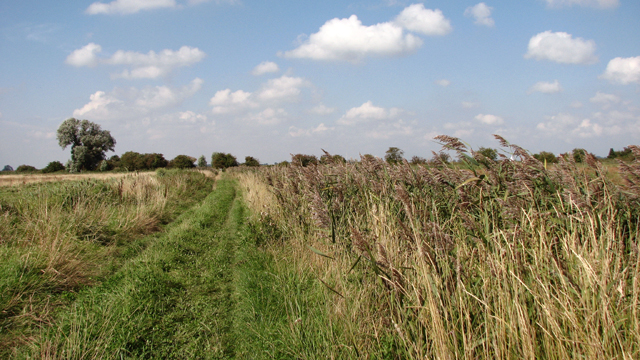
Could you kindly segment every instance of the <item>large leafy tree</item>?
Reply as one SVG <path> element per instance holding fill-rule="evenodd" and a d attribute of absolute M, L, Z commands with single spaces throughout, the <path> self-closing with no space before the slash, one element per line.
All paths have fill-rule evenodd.
<path fill-rule="evenodd" d="M 390 147 L 386 152 L 385 156 L 385 160 L 390 164 L 396 164 L 401 163 L 403 159 L 404 151 L 396 147 Z"/>
<path fill-rule="evenodd" d="M 94 170 L 99 163 L 105 159 L 105 152 L 114 150 L 116 142 L 108 130 L 102 130 L 100 125 L 86 120 L 80 120 L 73 118 L 69 118 L 62 123 L 57 131 L 57 137 L 60 146 L 64 149 L 70 145 L 71 151 L 70 171 Z"/>

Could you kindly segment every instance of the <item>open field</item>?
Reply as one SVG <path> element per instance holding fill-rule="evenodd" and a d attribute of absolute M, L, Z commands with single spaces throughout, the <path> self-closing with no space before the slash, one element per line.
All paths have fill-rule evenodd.
<path fill-rule="evenodd" d="M 640 148 L 633 147 L 636 161 L 605 165 L 587 155 L 586 164 L 575 164 L 570 157 L 553 166 L 545 166 L 519 147 L 503 142 L 520 160 L 492 161 L 472 151 L 454 138 L 441 137 L 446 149 L 456 150 L 466 161 L 460 164 L 392 165 L 375 158 L 363 158 L 360 162 L 233 169 L 217 175 L 215 189 L 211 179 L 191 171 L 158 171 L 156 175 L 67 182 L 37 183 L 0 188 L 0 295 L 0 356 L 8 358 L 79 359 L 83 358 L 400 359 L 410 358 L 471 359 L 603 358 L 632 359 L 640 358 Z"/>
<path fill-rule="evenodd" d="M 53 174 L 18 174 L 4 175 L 0 176 L 0 186 L 9 186 L 22 185 L 34 183 L 65 181 L 89 179 L 98 180 L 102 180 L 116 178 L 120 178 L 133 175 L 130 173 L 100 173 L 78 174 L 57 173 Z M 143 172 L 141 173 L 133 173 L 136 175 L 142 175 L 146 176 L 155 175 L 155 172 Z"/>

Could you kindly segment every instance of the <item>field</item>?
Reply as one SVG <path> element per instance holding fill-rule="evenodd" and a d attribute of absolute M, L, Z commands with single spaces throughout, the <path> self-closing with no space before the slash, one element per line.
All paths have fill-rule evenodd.
<path fill-rule="evenodd" d="M 519 161 L 486 159 L 453 138 L 441 137 L 445 150 L 456 151 L 464 161 L 458 164 L 392 165 L 375 158 L 319 165 L 229 169 L 213 180 L 195 172 L 173 171 L 111 179 L 25 184 L 0 189 L 0 251 L 4 261 L 0 269 L 1 313 L 0 357 L 9 358 L 86 359 L 101 358 L 400 359 L 411 358 L 471 359 L 516 358 L 599 358 L 640 359 L 640 256 L 638 248 L 640 217 L 640 148 L 632 146 L 636 161 L 605 166 L 590 155 L 579 165 L 568 157 L 552 167 L 538 161 L 521 148 L 498 139 Z"/>

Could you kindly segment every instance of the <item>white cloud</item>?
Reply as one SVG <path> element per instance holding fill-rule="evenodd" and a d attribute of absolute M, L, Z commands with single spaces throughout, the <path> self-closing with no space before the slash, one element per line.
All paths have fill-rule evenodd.
<path fill-rule="evenodd" d="M 619 6 L 619 0 L 546 0 L 548 7 L 568 7 L 574 5 L 591 7 L 604 8 L 613 8 Z"/>
<path fill-rule="evenodd" d="M 553 82 L 546 82 L 542 81 L 538 82 L 531 87 L 528 91 L 529 94 L 536 92 L 538 92 L 548 94 L 556 93 L 562 91 L 562 88 L 557 79 Z"/>
<path fill-rule="evenodd" d="M 353 125 L 357 123 L 370 121 L 373 120 L 382 120 L 394 117 L 399 113 L 400 109 L 396 108 L 391 108 L 390 110 L 380 107 L 374 106 L 370 100 L 360 106 L 349 109 L 336 123 L 340 125 Z"/>
<path fill-rule="evenodd" d="M 445 79 L 435 80 L 435 84 L 445 87 L 449 86 L 452 83 L 449 80 Z"/>
<path fill-rule="evenodd" d="M 274 73 L 279 71 L 280 70 L 277 64 L 273 62 L 266 61 L 264 62 L 263 62 L 258 65 L 253 69 L 252 74 L 256 76 L 262 75 L 266 73 Z"/>
<path fill-rule="evenodd" d="M 291 137 L 310 136 L 314 134 L 319 134 L 334 130 L 335 130 L 335 127 L 327 127 L 324 123 L 320 123 L 317 127 L 308 129 L 303 129 L 292 126 L 289 129 L 288 133 Z"/>
<path fill-rule="evenodd" d="M 479 114 L 474 118 L 478 121 L 486 125 L 500 125 L 504 124 L 504 120 L 501 117 L 489 114 Z"/>
<path fill-rule="evenodd" d="M 488 6 L 483 2 L 474 5 L 476 6 L 469 7 L 465 10 L 464 15 L 468 17 L 473 17 L 475 20 L 475 24 L 484 26 L 493 27 L 495 24 L 494 20 L 491 17 L 491 12 L 493 8 Z"/>
<path fill-rule="evenodd" d="M 621 99 L 617 96 L 613 94 L 609 94 L 603 93 L 598 91 L 594 97 L 590 98 L 590 102 L 592 103 L 601 105 L 604 109 L 608 108 L 615 104 L 619 103 Z"/>
<path fill-rule="evenodd" d="M 79 49 L 75 50 L 66 58 L 65 62 L 70 65 L 78 67 L 86 66 L 91 67 L 95 67 L 98 63 L 98 59 L 97 54 L 101 52 L 102 50 L 101 46 L 94 43 L 90 43 L 85 46 Z"/>
<path fill-rule="evenodd" d="M 423 4 L 412 4 L 404 9 L 395 19 L 395 23 L 409 31 L 416 32 L 424 35 L 437 36 L 445 35 L 451 32 L 452 28 L 449 20 L 444 17 L 443 13 L 439 9 L 433 10 L 429 9 L 425 9 Z"/>
<path fill-rule="evenodd" d="M 404 33 L 402 27 L 389 22 L 368 26 L 364 26 L 355 14 L 347 19 L 341 19 L 335 18 L 326 22 L 317 33 L 313 34 L 296 49 L 278 54 L 288 58 L 306 58 L 316 60 L 337 60 L 357 62 L 368 56 L 393 56 L 402 55 L 412 52 L 422 45 L 422 40 L 414 35 Z"/>
<path fill-rule="evenodd" d="M 207 120 L 207 116 L 202 114 L 198 114 L 192 111 L 186 111 L 184 112 L 180 112 L 179 115 L 179 120 L 183 122 L 192 123 L 197 123 L 206 122 Z"/>
<path fill-rule="evenodd" d="M 110 58 L 104 60 L 104 63 L 114 65 L 128 65 L 133 67 L 132 71 L 126 70 L 119 76 L 126 78 L 155 78 L 165 75 L 173 69 L 179 67 L 189 66 L 201 61 L 207 55 L 197 48 L 193 48 L 188 46 L 182 46 L 177 52 L 169 49 L 165 49 L 158 53 L 151 51 L 146 54 L 130 51 L 119 50 Z"/>
<path fill-rule="evenodd" d="M 202 60 L 206 55 L 203 51 L 187 46 L 183 46 L 177 51 L 165 49 L 158 53 L 151 51 L 146 54 L 130 51 L 117 50 L 110 58 L 101 59 L 96 56 L 102 50 L 100 45 L 90 43 L 84 47 L 73 52 L 66 58 L 66 63 L 75 66 L 87 66 L 92 67 L 99 64 L 116 65 L 123 65 L 132 67 L 132 70 L 126 69 L 121 73 L 114 76 L 128 79 L 139 78 L 155 78 L 166 75 L 175 68 L 180 67 L 189 66 Z"/>
<path fill-rule="evenodd" d="M 166 86 L 162 86 L 148 87 L 143 89 L 131 88 L 127 89 L 117 88 L 108 94 L 103 91 L 98 91 L 90 96 L 90 102 L 86 104 L 81 108 L 74 110 L 73 116 L 80 118 L 89 118 L 97 120 L 127 120 L 143 115 L 149 114 L 159 110 L 175 107 L 182 103 L 185 99 L 190 97 L 200 90 L 203 82 L 200 78 L 195 78 L 190 84 L 179 89 L 173 89 Z"/>
<path fill-rule="evenodd" d="M 583 107 L 583 106 L 582 102 L 578 101 L 574 101 L 569 105 L 573 108 L 579 108 Z"/>
<path fill-rule="evenodd" d="M 268 108 L 257 114 L 251 115 L 248 119 L 262 125 L 275 125 L 281 123 L 288 114 L 284 109 L 278 109 Z"/>
<path fill-rule="evenodd" d="M 157 8 L 172 8 L 177 6 L 176 0 L 116 0 L 109 3 L 94 2 L 87 8 L 85 12 L 92 15 L 99 14 L 131 14 L 136 13 L 142 10 L 149 10 Z"/>
<path fill-rule="evenodd" d="M 401 136 L 409 136 L 414 135 L 415 132 L 412 126 L 406 123 L 402 119 L 397 121 L 389 124 L 385 123 L 380 124 L 375 128 L 369 130 L 365 132 L 365 136 L 370 138 L 377 139 L 388 139 L 392 137 Z"/>
<path fill-rule="evenodd" d="M 611 111 L 607 113 L 599 112 L 594 113 L 591 118 L 585 118 L 571 114 L 565 113 L 560 113 L 556 115 L 545 117 L 549 121 L 538 123 L 537 129 L 551 136 L 554 136 L 569 142 L 573 139 L 579 138 L 583 139 L 604 136 L 615 136 L 624 134 L 631 135 L 635 135 L 640 134 L 640 116 L 627 112 Z"/>
<path fill-rule="evenodd" d="M 273 100 L 294 100 L 301 92 L 301 88 L 305 86 L 309 86 L 309 83 L 305 79 L 297 77 L 291 77 L 284 75 L 282 77 L 274 79 L 270 79 L 258 95 L 259 99 L 268 101 Z"/>
<path fill-rule="evenodd" d="M 336 110 L 336 108 L 332 108 L 328 107 L 323 104 L 320 104 L 310 109 L 310 112 L 313 113 L 320 115 L 328 115 L 334 113 Z"/>
<path fill-rule="evenodd" d="M 213 113 L 220 114 L 226 113 L 244 108 L 258 107 L 258 104 L 252 101 L 251 98 L 252 93 L 239 90 L 232 93 L 230 89 L 226 89 L 215 92 L 217 93 L 210 99 L 210 105 L 214 106 Z"/>
<path fill-rule="evenodd" d="M 556 32 L 546 31 L 533 36 L 530 40 L 528 46 L 528 51 L 524 57 L 527 58 L 533 58 L 537 60 L 548 60 L 560 63 L 573 64 L 593 64 L 599 60 L 594 54 L 596 47 L 594 40 L 585 40 L 581 38 L 573 39 L 572 35 L 564 32 Z"/>
<path fill-rule="evenodd" d="M 613 83 L 625 84 L 636 83 L 640 84 L 640 56 L 637 57 L 624 58 L 618 57 L 610 60 L 604 73 L 598 77 L 608 80 Z"/>

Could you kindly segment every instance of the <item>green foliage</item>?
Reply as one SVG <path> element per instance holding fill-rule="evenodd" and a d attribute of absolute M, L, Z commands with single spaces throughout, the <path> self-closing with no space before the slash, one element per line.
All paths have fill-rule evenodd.
<path fill-rule="evenodd" d="M 490 148 L 480 147 L 476 152 L 482 155 L 486 158 L 493 161 L 496 161 L 498 157 L 498 152 L 495 148 Z"/>
<path fill-rule="evenodd" d="M 634 159 L 634 157 L 631 148 L 627 147 L 623 147 L 625 148 L 621 151 L 616 151 L 612 148 L 611 148 L 607 158 L 612 159 L 618 159 L 626 161 L 630 161 Z"/>
<path fill-rule="evenodd" d="M 260 164 L 259 160 L 251 156 L 247 156 L 246 155 L 244 164 L 245 166 L 256 167 L 260 166 Z"/>
<path fill-rule="evenodd" d="M 558 163 L 558 160 L 556 156 L 551 152 L 542 151 L 542 152 L 533 155 L 533 157 L 540 161 L 544 163 L 545 161 L 549 164 L 554 163 Z"/>
<path fill-rule="evenodd" d="M 385 156 L 385 161 L 390 164 L 396 164 L 401 163 L 403 159 L 404 151 L 396 147 L 391 147 L 386 151 Z"/>
<path fill-rule="evenodd" d="M 119 169 L 121 166 L 121 160 L 119 156 L 118 155 L 114 155 L 110 157 L 108 161 L 110 169 Z"/>
<path fill-rule="evenodd" d="M 169 166 L 167 161 L 162 154 L 154 153 L 148 153 L 142 154 L 130 151 L 123 154 L 119 162 L 119 166 L 124 168 L 129 171 L 146 170 L 155 170 L 155 169 Z"/>
<path fill-rule="evenodd" d="M 5 165 L 2 170 L 3 172 L 6 171 L 14 171 L 14 169 L 9 165 Z"/>
<path fill-rule="evenodd" d="M 98 169 L 99 171 L 104 172 L 108 171 L 112 169 L 110 166 L 108 161 L 106 160 L 104 160 L 99 164 Z"/>
<path fill-rule="evenodd" d="M 204 155 L 202 155 L 198 158 L 197 165 L 199 168 L 203 168 L 207 167 L 207 163 L 206 159 Z"/>
<path fill-rule="evenodd" d="M 99 163 L 105 159 L 105 152 L 114 150 L 116 142 L 109 131 L 101 129 L 100 125 L 86 120 L 80 120 L 73 118 L 69 118 L 62 123 L 57 131 L 57 138 L 60 146 L 64 149 L 71 144 L 71 160 L 74 165 L 70 168 L 75 172 L 85 170 L 94 170 Z"/>
<path fill-rule="evenodd" d="M 584 149 L 578 148 L 576 148 L 572 150 L 572 154 L 573 158 L 576 163 L 583 163 L 586 155 L 586 151 Z"/>
<path fill-rule="evenodd" d="M 413 156 L 411 159 L 410 164 L 415 165 L 423 165 L 427 163 L 427 160 L 424 158 L 417 156 Z"/>
<path fill-rule="evenodd" d="M 195 167 L 194 162 L 195 162 L 195 158 L 185 155 L 178 155 L 169 163 L 169 167 L 171 168 L 186 169 L 193 168 Z"/>
<path fill-rule="evenodd" d="M 296 155 L 292 155 L 291 163 L 296 165 L 299 166 L 305 167 L 311 165 L 316 165 L 318 164 L 318 160 L 316 156 L 315 155 L 297 154 Z"/>
<path fill-rule="evenodd" d="M 320 163 L 323 164 L 331 164 L 342 163 L 346 163 L 346 159 L 342 156 L 337 154 L 336 155 L 332 155 L 324 153 L 320 158 Z"/>
<path fill-rule="evenodd" d="M 17 173 L 30 173 L 39 171 L 34 167 L 29 165 L 20 165 L 16 170 Z"/>
<path fill-rule="evenodd" d="M 43 173 L 51 173 L 59 171 L 64 171 L 65 169 L 64 165 L 61 162 L 57 161 L 52 161 L 44 168 L 42 170 Z"/>
<path fill-rule="evenodd" d="M 211 167 L 218 169 L 225 169 L 231 167 L 235 167 L 239 165 L 237 161 L 236 157 L 229 153 L 214 152 L 212 155 Z"/>

